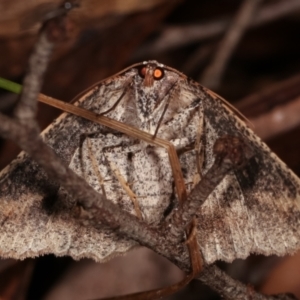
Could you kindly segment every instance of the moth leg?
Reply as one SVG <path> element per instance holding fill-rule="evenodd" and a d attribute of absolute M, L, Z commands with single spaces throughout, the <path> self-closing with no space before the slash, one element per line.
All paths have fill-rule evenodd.
<path fill-rule="evenodd" d="M 126 83 L 125 83 L 123 87 L 123 91 L 119 97 L 116 101 L 110 108 L 105 111 L 100 113 L 100 115 L 105 115 L 112 111 L 116 108 L 123 98 L 127 92 L 130 86 L 130 82 L 131 78 L 129 78 Z"/>
<path fill-rule="evenodd" d="M 110 167 L 113 172 L 115 176 L 118 180 L 120 184 L 123 188 L 127 194 L 130 198 L 134 206 L 135 211 L 138 218 L 141 219 L 142 219 L 142 214 L 137 198 L 136 194 L 131 190 L 130 186 L 114 163 L 110 161 L 109 160 Z"/>
<path fill-rule="evenodd" d="M 86 141 L 88 154 L 91 160 L 93 170 L 96 175 L 98 179 L 99 185 L 100 185 L 103 196 L 107 199 L 104 185 L 104 179 L 99 170 L 97 161 L 93 152 L 90 139 L 94 134 L 93 133 L 91 134 L 80 135 L 80 157 L 82 158 L 82 152 L 83 147 L 82 146 L 85 141 Z M 86 173 L 84 168 L 82 159 L 79 161 L 81 162 L 81 167 L 83 176 L 86 181 Z"/>
<path fill-rule="evenodd" d="M 113 159 L 109 159 L 109 154 L 112 153 L 116 153 L 125 152 L 131 149 L 131 147 L 127 145 L 123 146 L 121 142 L 121 144 L 114 146 L 109 146 L 105 147 L 102 149 L 106 162 L 110 169 L 113 175 L 117 180 L 124 192 L 127 194 L 131 201 L 133 205 L 135 213 L 138 218 L 142 220 L 143 218 L 142 212 L 138 201 L 138 197 L 131 188 L 132 182 L 130 184 L 127 180 L 122 173 L 117 164 L 111 160 Z"/>
<path fill-rule="evenodd" d="M 176 183 L 172 182 L 172 193 L 170 197 L 170 202 L 166 209 L 165 210 L 163 214 L 165 219 L 168 215 L 169 215 L 178 204 L 178 202 L 176 196 L 175 188 L 175 184 Z"/>
<path fill-rule="evenodd" d="M 107 201 L 107 199 L 104 184 L 104 179 L 97 165 L 97 162 L 95 157 L 91 148 L 91 145 L 90 138 L 88 138 L 86 139 L 87 143 L 87 147 L 89 154 L 89 155 L 91 159 L 93 171 L 94 171 L 98 178 L 98 181 L 100 185 L 103 195 Z"/>

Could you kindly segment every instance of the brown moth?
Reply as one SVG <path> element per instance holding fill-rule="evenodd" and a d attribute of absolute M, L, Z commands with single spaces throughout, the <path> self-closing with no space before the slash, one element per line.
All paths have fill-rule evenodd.
<path fill-rule="evenodd" d="M 230 171 L 198 211 L 199 245 L 206 264 L 219 259 L 230 262 L 236 258 L 245 258 L 251 253 L 284 255 L 300 249 L 300 181 L 286 166 L 247 126 L 237 113 L 224 100 L 176 70 L 153 61 L 133 65 L 114 76 L 100 82 L 80 97 L 75 104 L 137 128 L 171 142 L 176 147 L 186 188 L 189 193 L 215 161 L 212 148 L 217 138 L 224 135 L 236 136 L 245 140 L 254 155 L 241 170 Z M 97 191 L 126 211 L 136 214 L 149 224 L 156 225 L 166 220 L 178 201 L 168 155 L 165 149 L 153 146 L 106 127 L 65 112 L 42 133 L 44 139 L 68 165 Z M 0 173 L 0 212 L 1 232 L 0 257 L 24 258 L 50 253 L 60 256 L 69 255 L 76 259 L 87 257 L 103 261 L 114 255 L 125 252 L 137 244 L 133 241 L 120 238 L 110 228 L 95 229 L 80 225 L 77 219 L 70 217 L 75 202 L 63 189 L 48 179 L 44 171 L 23 152 Z"/>

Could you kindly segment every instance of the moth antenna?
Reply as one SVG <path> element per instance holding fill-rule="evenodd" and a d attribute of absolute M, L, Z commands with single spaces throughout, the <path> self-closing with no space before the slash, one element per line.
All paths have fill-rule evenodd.
<path fill-rule="evenodd" d="M 155 138 L 158 132 L 160 125 L 165 114 L 165 112 L 166 112 L 170 102 L 170 96 L 167 102 L 161 115 L 155 130 L 153 137 L 153 139 Z"/>
<path fill-rule="evenodd" d="M 162 113 L 158 122 L 154 133 L 153 138 L 155 138 L 157 134 L 163 118 L 166 112 L 170 102 L 171 96 L 170 94 L 167 102 Z M 176 85 L 177 81 L 175 82 L 174 82 L 166 94 L 167 95 L 172 92 L 173 89 Z M 156 108 L 158 105 L 159 104 L 156 104 Z"/>
<path fill-rule="evenodd" d="M 106 200 L 107 200 L 106 192 L 105 190 L 104 183 L 104 179 L 98 167 L 98 164 L 94 154 L 91 148 L 92 147 L 91 144 L 90 138 L 86 137 L 88 138 L 86 139 L 88 147 L 87 147 L 89 154 L 89 156 L 92 162 L 92 167 L 98 179 L 102 192 L 103 195 Z"/>
<path fill-rule="evenodd" d="M 122 99 L 127 92 L 128 90 L 129 85 L 128 83 L 120 96 L 112 106 L 112 107 L 103 112 L 100 113 L 100 115 L 104 115 L 110 112 L 115 109 Z"/>
<path fill-rule="evenodd" d="M 95 83 L 78 94 L 68 103 L 73 104 L 74 104 L 79 101 L 81 101 L 94 92 L 95 89 L 97 89 L 97 87 L 102 84 L 104 80 L 106 81 L 111 80 L 111 79 L 121 75 L 129 69 L 131 68 L 129 67 L 125 69 L 112 76 L 109 77 L 103 80 L 101 80 Z M 128 80 L 128 84 L 131 81 L 133 76 L 129 76 Z M 137 65 L 139 64 L 134 64 L 133 67 Z"/>

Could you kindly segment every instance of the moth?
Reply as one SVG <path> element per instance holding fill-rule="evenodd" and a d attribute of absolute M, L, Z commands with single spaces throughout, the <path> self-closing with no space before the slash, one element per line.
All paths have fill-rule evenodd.
<path fill-rule="evenodd" d="M 152 60 L 136 64 L 97 84 L 77 98 L 74 104 L 144 131 L 172 143 L 176 149 L 186 190 L 189 194 L 214 163 L 213 146 L 218 137 L 229 135 L 244 139 L 251 148 L 253 155 L 242 169 L 229 172 L 197 212 L 197 224 L 200 234 L 196 237 L 206 265 L 218 260 L 230 262 L 237 258 L 245 258 L 251 253 L 284 255 L 293 253 L 300 248 L 300 182 L 296 175 L 260 140 L 246 124 L 243 118 L 223 99 L 176 70 Z M 153 226 L 166 220 L 178 203 L 172 170 L 166 149 L 158 147 L 74 115 L 63 113 L 42 134 L 44 141 L 79 175 L 97 191 L 126 211 L 136 215 Z M 92 228 L 81 225 L 71 212 L 75 202 L 55 181 L 49 179 L 45 172 L 23 152 L 0 173 L 0 256 L 20 259 L 51 253 L 59 256 L 68 255 L 76 259 L 87 257 L 102 262 L 117 254 L 126 252 L 137 244 L 133 241 L 118 236 L 109 228 Z"/>

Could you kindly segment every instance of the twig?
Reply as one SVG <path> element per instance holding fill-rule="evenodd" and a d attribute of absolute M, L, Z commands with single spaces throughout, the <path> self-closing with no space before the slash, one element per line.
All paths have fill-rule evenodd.
<path fill-rule="evenodd" d="M 163 28 L 159 36 L 156 40 L 146 44 L 140 48 L 138 54 L 137 52 L 134 59 L 138 59 L 166 51 L 210 38 L 212 38 L 224 32 L 229 25 L 231 20 L 230 17 L 202 24 L 196 24 L 184 26 L 167 26 Z M 284 17 L 300 9 L 300 1 L 296 0 L 282 0 L 282 1 L 265 5 L 260 9 L 258 11 L 253 18 L 249 26 L 251 28 L 257 27 Z"/>
<path fill-rule="evenodd" d="M 42 82 L 43 76 L 47 68 L 49 59 L 53 49 L 54 44 L 47 38 L 47 33 L 43 31 L 40 35 L 38 41 L 35 45 L 34 53 L 30 56 L 28 70 L 23 82 L 23 87 L 21 96 L 14 111 L 14 116 L 22 122 L 25 123 L 30 120 L 32 121 L 36 114 L 37 108 L 37 102 L 36 100 L 39 93 Z M 34 72 L 30 71 L 34 69 Z"/>
<path fill-rule="evenodd" d="M 213 89 L 218 87 L 227 64 L 229 59 L 248 26 L 252 18 L 255 11 L 258 7 L 262 0 L 244 0 L 242 5 L 232 22 L 227 31 L 224 37 L 221 41 L 219 45 L 216 53 L 212 61 L 204 71 L 200 81 L 203 85 Z"/>
<path fill-rule="evenodd" d="M 300 125 L 300 121 L 299 117 L 300 111 L 300 90 L 299 86 L 300 82 L 300 75 L 296 75 L 283 81 L 274 84 L 258 92 L 244 98 L 237 102 L 235 106 L 250 120 L 254 127 L 254 131 L 262 138 L 266 140 L 290 130 Z"/>
<path fill-rule="evenodd" d="M 45 22 L 42 28 L 32 54 L 29 59 L 28 70 L 23 81 L 23 86 L 20 98 L 14 110 L 14 115 L 20 122 L 28 125 L 28 121 L 32 123 L 31 125 L 37 129 L 37 125 L 34 120 L 37 109 L 37 102 L 36 100 L 40 91 L 44 75 L 46 71 L 55 43 L 63 39 L 65 39 L 67 31 L 66 21 L 65 17 L 67 13 L 77 5 L 75 2 L 74 6 L 71 2 L 66 2 L 51 13 L 50 11 L 45 18 Z"/>
<path fill-rule="evenodd" d="M 284 105 L 277 106 L 269 112 L 261 115 L 255 118 L 251 118 L 250 121 L 254 126 L 254 130 L 262 139 L 266 140 L 283 133 L 288 131 L 300 125 L 300 121 L 299 117 L 300 113 L 300 96 L 292 101 Z"/>
<path fill-rule="evenodd" d="M 251 151 L 247 145 L 243 141 L 238 138 L 230 136 L 225 136 L 218 139 L 215 144 L 213 150 L 216 157 L 213 165 L 212 166 L 198 184 L 192 190 L 182 208 L 177 209 L 174 213 L 169 223 L 170 233 L 174 236 L 176 242 L 176 237 L 179 239 L 184 229 L 191 221 L 201 206 L 230 170 L 234 168 L 238 168 L 244 165 L 251 156 Z"/>
<path fill-rule="evenodd" d="M 279 105 L 284 105 L 289 102 L 296 98 L 300 95 L 300 73 L 294 76 L 278 82 L 276 82 L 259 91 L 249 95 L 239 100 L 235 103 L 235 107 L 243 113 L 248 118 L 254 118 L 262 114 L 269 112 L 269 110 Z"/>

